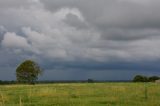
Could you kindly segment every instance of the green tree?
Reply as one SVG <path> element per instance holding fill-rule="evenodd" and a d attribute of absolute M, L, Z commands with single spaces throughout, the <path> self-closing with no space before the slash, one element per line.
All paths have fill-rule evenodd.
<path fill-rule="evenodd" d="M 37 80 L 39 75 L 42 74 L 42 70 L 39 66 L 38 64 L 31 60 L 27 60 L 23 62 L 17 67 L 16 72 L 16 77 L 18 82 L 21 83 L 25 83 L 34 84 L 36 80 Z"/>
<path fill-rule="evenodd" d="M 148 82 L 148 78 L 145 76 L 140 75 L 136 75 L 133 80 L 133 82 Z"/>
<path fill-rule="evenodd" d="M 160 77 L 156 76 L 152 76 L 150 77 L 149 78 L 150 83 L 151 82 L 155 82 L 155 81 L 160 79 Z"/>

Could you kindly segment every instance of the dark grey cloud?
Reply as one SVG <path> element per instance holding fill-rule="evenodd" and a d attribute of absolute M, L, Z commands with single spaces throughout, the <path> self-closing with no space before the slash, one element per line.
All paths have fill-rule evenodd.
<path fill-rule="evenodd" d="M 48 0 L 43 0 L 41 1 L 45 3 L 45 7 L 48 9 L 53 10 L 57 9 L 61 7 L 75 7 L 79 8 L 86 17 L 88 20 L 90 22 L 95 24 L 99 27 L 115 27 L 134 28 L 154 27 L 156 28 L 160 26 L 159 19 L 160 15 L 158 14 L 160 9 L 159 4 L 160 2 L 157 0 L 149 0 L 141 2 L 142 1 L 135 1 L 137 2 L 130 0 L 131 1 L 123 0 L 94 0 L 94 3 L 93 1 L 79 0 L 59 0 L 61 1 L 56 0 L 52 1 Z"/>
<path fill-rule="evenodd" d="M 46 8 L 52 11 L 64 6 L 67 7 L 78 7 L 85 17 L 87 21 L 95 27 L 102 33 L 105 38 L 116 40 L 132 40 L 143 39 L 155 35 L 159 35 L 160 21 L 159 22 L 160 17 L 159 12 L 159 1 L 157 0 L 136 1 L 118 0 L 95 0 L 94 2 L 82 0 L 81 1 L 77 0 L 72 0 L 64 1 L 66 0 L 55 1 L 45 0 L 41 2 L 44 2 Z M 153 33 L 153 31 L 151 31 L 156 29 L 158 31 Z"/>
<path fill-rule="evenodd" d="M 156 0 L 96 0 L 92 1 L 88 0 L 4 0 L 0 0 L 0 66 L 1 66 L 0 70 L 9 70 L 2 73 L 7 77 L 7 73 L 12 73 L 12 78 L 14 78 L 13 72 L 18 64 L 19 63 L 26 59 L 32 59 L 36 61 L 46 70 L 45 77 L 41 77 L 41 79 L 52 79 L 53 76 L 57 78 L 54 79 L 61 79 L 63 75 L 65 79 L 86 79 L 87 77 L 91 77 L 99 79 L 107 79 L 106 77 L 113 79 L 106 74 L 114 76 L 120 79 L 121 78 L 129 79 L 134 75 L 140 73 L 151 75 L 159 72 L 160 67 L 158 66 L 160 58 L 160 16 L 159 12 L 160 6 L 160 1 Z M 125 76 L 117 76 L 122 72 Z M 52 76 L 51 74 L 56 74 Z"/>
<path fill-rule="evenodd" d="M 78 29 L 85 29 L 89 27 L 87 24 L 88 23 L 82 23 L 84 22 L 80 21 L 76 15 L 69 14 L 65 17 L 67 18 L 63 21 L 66 23 L 69 25 L 70 25 L 77 28 Z"/>
<path fill-rule="evenodd" d="M 155 38 L 160 36 L 160 32 L 159 29 L 155 28 L 151 29 L 145 28 L 147 29 L 127 29 L 119 28 L 121 29 L 117 28 L 110 28 L 112 29 L 108 29 L 104 31 L 103 30 L 102 37 L 102 38 L 110 40 L 124 41 L 141 40 L 146 39 L 150 39 Z"/>

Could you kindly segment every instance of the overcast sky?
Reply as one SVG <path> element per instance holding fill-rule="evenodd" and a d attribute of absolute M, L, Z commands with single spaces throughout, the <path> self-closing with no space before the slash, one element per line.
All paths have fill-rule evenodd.
<path fill-rule="evenodd" d="M 97 80 L 128 80 L 133 78 L 136 74 L 149 75 L 147 76 L 156 75 L 160 75 L 160 0 L 0 0 L 0 80 L 15 80 L 15 71 L 17 66 L 26 59 L 31 59 L 37 62 L 44 70 L 44 74 L 40 78 L 40 80 L 85 80 L 89 78 Z"/>

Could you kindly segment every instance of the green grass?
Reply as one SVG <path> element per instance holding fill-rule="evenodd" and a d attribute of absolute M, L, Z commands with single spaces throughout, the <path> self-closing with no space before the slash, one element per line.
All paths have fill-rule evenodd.
<path fill-rule="evenodd" d="M 143 83 L 70 83 L 68 84 L 48 84 L 26 85 L 0 85 L 0 106 L 160 106 L 160 84 L 152 83 L 147 83 L 146 85 Z"/>

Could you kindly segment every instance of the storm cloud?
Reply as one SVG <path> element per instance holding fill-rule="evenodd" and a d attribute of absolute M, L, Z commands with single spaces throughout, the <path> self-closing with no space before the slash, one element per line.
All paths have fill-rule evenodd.
<path fill-rule="evenodd" d="M 51 73 L 57 74 L 60 80 L 68 72 L 66 79 L 75 79 L 74 75 L 81 79 L 89 77 L 100 79 L 100 75 L 104 76 L 104 79 L 115 79 L 107 76 L 107 72 L 114 77 L 129 79 L 134 75 L 140 73 L 146 74 L 145 72 L 149 74 L 159 73 L 158 69 L 159 69 L 158 65 L 160 58 L 160 16 L 159 12 L 160 8 L 160 1 L 156 0 L 96 0 L 92 1 L 86 0 L 4 0 L 0 0 L 0 55 L 1 59 L 0 62 L 1 70 L 6 70 L 6 72 L 2 71 L 8 80 L 6 73 L 13 73 L 17 65 L 25 59 L 32 59 L 38 62 L 46 71 L 45 76 L 41 79 L 51 79 L 52 77 Z M 96 73 L 100 72 L 98 77 Z M 123 73 L 127 73 L 124 77 Z M 54 78 L 58 80 L 58 77 Z M 121 71 L 122 75 L 119 74 Z"/>

